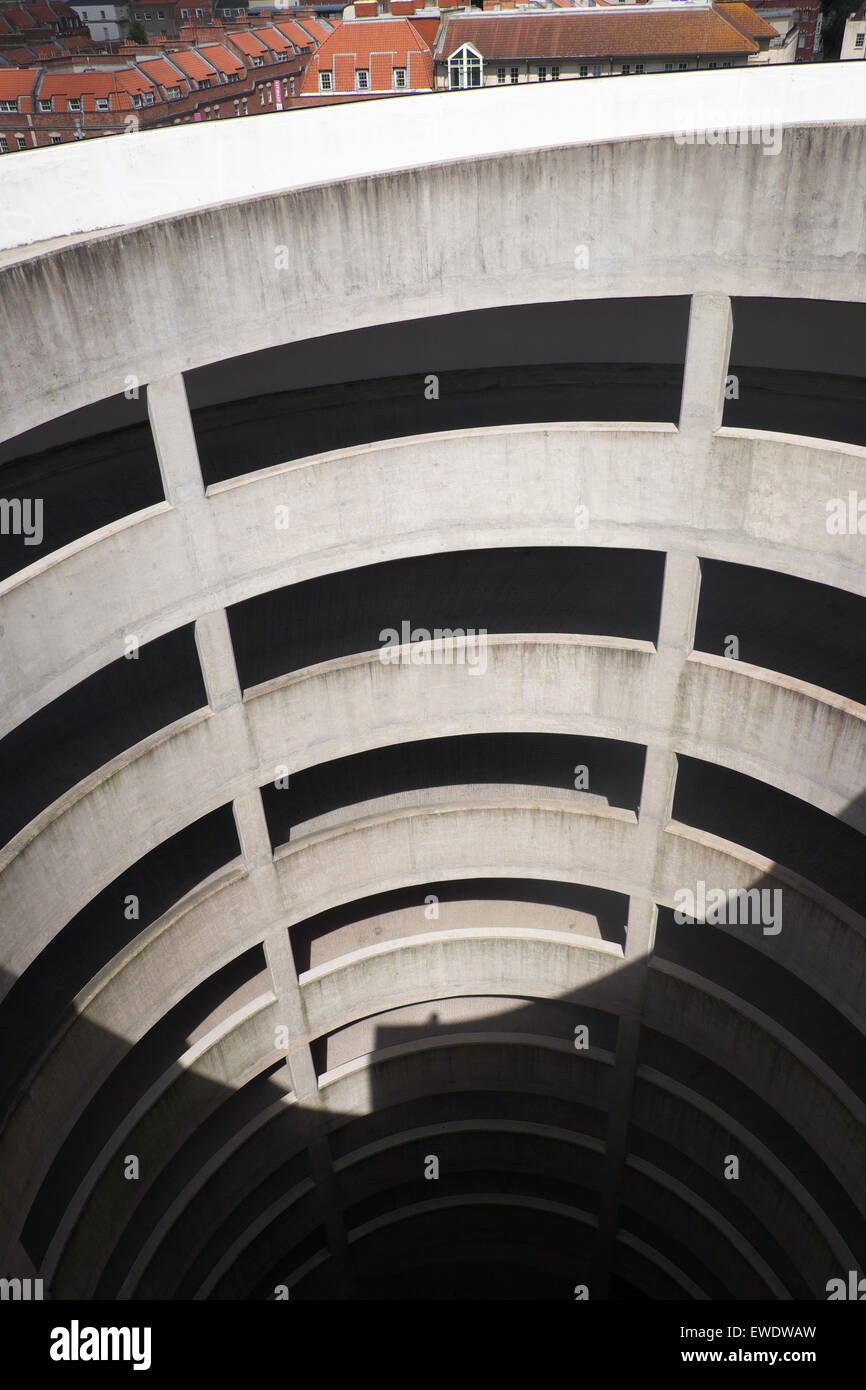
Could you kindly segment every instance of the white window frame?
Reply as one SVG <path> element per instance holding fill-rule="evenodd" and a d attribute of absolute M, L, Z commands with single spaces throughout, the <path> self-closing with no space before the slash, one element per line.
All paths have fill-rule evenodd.
<path fill-rule="evenodd" d="M 6 100 L 0 101 L 0 111 L 7 112 L 17 112 L 19 109 L 17 98 L 13 100 Z"/>
<path fill-rule="evenodd" d="M 365 68 L 359 68 L 355 70 L 355 89 L 358 91 L 370 91 L 370 70 Z"/>
<path fill-rule="evenodd" d="M 464 43 L 461 47 L 453 52 L 448 59 L 448 82 L 449 90 L 461 90 L 484 86 L 484 63 L 483 56 L 472 44 Z M 478 80 L 469 80 L 476 77 Z"/>
<path fill-rule="evenodd" d="M 42 113 L 47 113 L 53 111 L 53 98 L 46 98 L 48 99 L 38 98 L 39 112 Z"/>
<path fill-rule="evenodd" d="M 407 86 L 407 72 L 405 68 L 399 68 L 395 67 L 393 70 L 393 85 L 396 90 L 405 90 Z"/>
<path fill-rule="evenodd" d="M 328 69 L 324 69 L 319 71 L 319 87 L 321 92 L 329 92 L 333 91 L 332 72 Z"/>
<path fill-rule="evenodd" d="M 70 97 L 67 102 L 67 109 L 71 112 L 80 112 L 82 109 L 82 97 Z"/>
<path fill-rule="evenodd" d="M 97 97 L 95 100 L 95 111 L 100 112 L 110 111 L 111 107 L 110 102 L 110 97 Z"/>

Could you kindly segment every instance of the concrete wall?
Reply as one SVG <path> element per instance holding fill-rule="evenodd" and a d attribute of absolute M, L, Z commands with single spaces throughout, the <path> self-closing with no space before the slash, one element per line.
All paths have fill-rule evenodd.
<path fill-rule="evenodd" d="M 166 500 L 47 554 L 0 585 L 4 734 L 43 710 L 49 731 L 59 697 L 121 657 L 130 633 L 145 643 L 192 622 L 205 703 L 104 762 L 34 816 L 0 853 L 1 999 L 14 1006 L 18 976 L 49 965 L 96 894 L 112 888 L 121 916 L 125 878 L 151 853 L 223 807 L 238 835 L 197 886 L 120 943 L 43 1032 L 12 1093 L 1 1143 L 3 1250 L 27 1252 L 62 1296 L 261 1294 L 281 1257 L 297 1290 L 369 1288 L 377 1257 L 402 1263 L 464 1218 L 489 1250 L 494 1210 L 518 1248 L 549 1231 L 551 1279 L 575 1226 L 594 1297 L 615 1281 L 692 1297 L 823 1297 L 825 1280 L 863 1261 L 866 1197 L 861 1184 L 864 920 L 845 884 L 810 881 L 791 838 L 791 862 L 762 855 L 747 808 L 730 839 L 672 817 L 684 761 L 725 772 L 742 803 L 754 782 L 827 819 L 831 867 L 866 830 L 863 790 L 864 705 L 786 668 L 791 643 L 765 644 L 766 666 L 694 649 L 703 560 L 751 567 L 760 604 L 767 572 L 826 586 L 810 611 L 856 665 L 856 643 L 834 617 L 833 594 L 866 597 L 859 530 L 829 531 L 826 504 L 858 490 L 864 447 L 721 425 L 732 334 L 731 295 L 865 302 L 860 184 L 864 126 L 852 108 L 851 68 L 560 86 L 406 101 L 406 125 L 384 136 L 382 104 L 292 114 L 311 139 L 275 153 L 272 125 L 172 131 L 52 153 L 53 204 L 38 195 L 50 167 L 37 151 L 24 189 L 18 160 L 0 164 L 19 221 L 6 221 L 0 279 L 9 361 L 0 389 L 5 438 L 120 391 L 129 372 L 143 385 Z M 642 295 L 692 297 L 679 422 L 549 422 L 379 440 L 205 485 L 181 372 L 290 342 L 457 311 Z M 244 690 L 244 602 L 262 599 L 266 638 L 306 583 L 343 575 L 364 592 L 364 566 L 467 552 L 498 558 L 555 547 L 555 571 L 590 584 L 616 550 L 661 578 L 652 633 L 628 634 L 628 595 L 619 587 L 593 596 L 603 631 L 505 630 L 489 636 L 484 674 L 455 663 L 385 665 L 367 645 L 296 670 L 272 633 L 273 678 Z M 437 740 L 492 733 L 603 739 L 639 747 L 644 765 L 636 812 L 561 784 L 517 784 L 511 764 L 488 782 L 436 778 Z M 425 741 L 432 767 L 396 793 L 332 781 L 329 804 L 274 848 L 261 789 L 278 777 Z M 670 910 L 698 882 L 783 892 L 784 929 L 769 936 L 756 923 L 673 931 Z M 413 1136 L 448 1122 L 461 1178 L 434 1200 L 418 1184 Z M 672 132 L 728 124 L 725 113 L 778 125 L 780 151 L 678 142 Z M 619 939 L 548 898 L 551 883 L 627 898 Z M 431 883 L 497 884 L 481 913 L 474 888 L 431 919 L 418 917 Z M 741 1146 L 747 1177 L 738 1193 L 718 1173 L 719 1145 Z M 303 970 L 293 948 L 324 913 L 333 925 Z M 520 612 L 520 568 L 497 582 L 502 613 Z M 92 168 L 93 196 L 85 215 L 62 195 Z M 514 1190 L 473 1192 L 479 1171 L 510 1171 Z M 589 1018 L 592 1044 L 581 1054 L 563 1022 Z M 141 1185 L 119 1177 L 129 1151 L 147 1162 Z M 243 979 L 216 984 L 257 951 Z"/>

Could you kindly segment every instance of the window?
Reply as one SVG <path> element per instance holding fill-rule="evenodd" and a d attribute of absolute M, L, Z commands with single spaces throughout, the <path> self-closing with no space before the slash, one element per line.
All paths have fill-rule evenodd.
<path fill-rule="evenodd" d="M 235 116 L 239 116 L 240 112 L 240 104 L 239 100 L 234 100 L 234 106 Z"/>
<path fill-rule="evenodd" d="M 630 65 L 628 64 L 621 64 L 621 75 L 629 75 L 631 70 Z"/>
<path fill-rule="evenodd" d="M 143 16 L 145 21 L 150 22 L 152 18 L 151 11 L 145 11 Z"/>
<path fill-rule="evenodd" d="M 555 81 L 560 79 L 560 66 L 555 66 L 551 68 L 551 79 Z"/>
<path fill-rule="evenodd" d="M 718 65 L 716 61 L 708 61 L 708 69 L 716 69 Z"/>
<path fill-rule="evenodd" d="M 546 66 L 539 66 L 537 72 L 538 77 L 538 81 L 543 82 L 547 80 L 547 70 Z"/>
<path fill-rule="evenodd" d="M 151 91 L 145 91 L 143 94 L 143 98 L 144 104 L 154 104 L 155 100 L 155 94 Z"/>
<path fill-rule="evenodd" d="M 599 62 L 593 65 L 593 76 L 598 77 L 602 75 L 602 66 Z"/>
<path fill-rule="evenodd" d="M 406 87 L 406 70 L 403 68 L 394 68 L 393 72 L 394 84 L 394 88 L 403 89 Z"/>
<path fill-rule="evenodd" d="M 95 111 L 106 111 L 110 110 L 110 97 L 97 97 L 95 100 Z"/>
<path fill-rule="evenodd" d="M 588 65 L 581 65 L 579 69 L 579 75 L 582 79 L 588 77 L 589 71 Z"/>
<path fill-rule="evenodd" d="M 102 20 L 106 20 L 106 12 L 103 10 L 100 11 L 100 16 Z"/>
<path fill-rule="evenodd" d="M 17 144 L 17 148 L 20 150 L 24 150 L 27 146 L 26 141 L 26 137 L 22 135 L 18 135 L 16 138 Z"/>
<path fill-rule="evenodd" d="M 198 80 L 198 89 L 205 89 L 211 87 L 211 79 L 208 77 Z"/>
<path fill-rule="evenodd" d="M 645 65 L 641 63 L 635 65 L 635 74 L 643 74 L 645 71 Z"/>
<path fill-rule="evenodd" d="M 723 68 L 731 68 L 732 65 L 730 61 L 725 61 L 722 65 Z"/>
<path fill-rule="evenodd" d="M 181 90 L 179 86 L 174 86 L 170 87 L 166 87 L 165 90 L 166 98 L 169 100 L 174 100 L 180 98 L 181 94 Z"/>
<path fill-rule="evenodd" d="M 181 19 L 189 19 L 190 12 L 188 8 L 180 10 L 180 15 Z"/>
<path fill-rule="evenodd" d="M 507 73 L 505 68 L 497 68 L 497 80 L 498 84 L 505 84 L 506 80 Z"/>
<path fill-rule="evenodd" d="M 50 136 L 50 142 L 52 146 L 61 144 L 61 136 L 57 134 Z"/>
<path fill-rule="evenodd" d="M 252 55 L 252 65 L 255 67 L 260 67 L 264 65 L 264 58 L 260 55 Z"/>
<path fill-rule="evenodd" d="M 356 71 L 356 89 L 361 91 L 369 89 L 369 70 L 361 68 Z"/>
<path fill-rule="evenodd" d="M 519 69 L 516 67 L 510 67 L 510 84 L 517 84 L 519 79 Z"/>
<path fill-rule="evenodd" d="M 320 91 L 327 92 L 332 90 L 332 73 L 329 71 L 322 71 L 319 73 Z"/>
<path fill-rule="evenodd" d="M 245 96 L 244 98 L 242 98 L 243 112 L 244 116 L 248 114 L 248 100 Z"/>
<path fill-rule="evenodd" d="M 855 48 L 863 48 L 866 41 L 866 33 L 860 33 L 855 36 Z"/>
<path fill-rule="evenodd" d="M 195 12 L 196 18 L 204 18 L 204 8 L 196 8 Z"/>
<path fill-rule="evenodd" d="M 18 99 L 13 100 L 4 100 L 0 101 L 0 111 L 13 111 L 17 112 L 18 108 Z"/>
<path fill-rule="evenodd" d="M 39 99 L 39 108 L 40 112 L 48 112 L 52 111 L 52 98 L 46 99 Z"/>
<path fill-rule="evenodd" d="M 274 55 L 276 61 L 278 62 L 287 61 L 287 55 L 285 51 L 277 51 Z"/>
<path fill-rule="evenodd" d="M 456 51 L 449 60 L 449 86 L 451 90 L 480 87 L 482 83 L 482 62 L 481 55 L 469 45 L 465 44 L 462 48 Z"/>
<path fill-rule="evenodd" d="M 69 98 L 67 105 L 69 111 L 81 111 L 82 107 L 82 99 L 80 98 Z"/>
<path fill-rule="evenodd" d="M 8 152 L 8 144 L 7 140 L 5 136 L 0 136 L 0 153 L 4 154 Z"/>
<path fill-rule="evenodd" d="M 664 67 L 664 72 L 673 72 L 673 63 L 666 63 Z"/>
<path fill-rule="evenodd" d="M 678 68 L 679 71 L 686 71 L 688 67 L 687 63 L 679 63 Z"/>

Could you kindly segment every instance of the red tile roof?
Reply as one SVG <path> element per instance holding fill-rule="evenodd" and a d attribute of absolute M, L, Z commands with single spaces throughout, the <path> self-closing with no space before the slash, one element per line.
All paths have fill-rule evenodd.
<path fill-rule="evenodd" d="M 329 36 L 332 31 L 322 23 L 314 19 L 305 16 L 300 23 L 301 27 L 310 34 L 314 41 L 322 42 Z"/>
<path fill-rule="evenodd" d="M 291 21 L 280 21 L 275 23 L 274 27 L 291 41 L 297 48 L 315 48 L 316 41 L 295 23 Z"/>
<path fill-rule="evenodd" d="M 36 51 L 28 48 L 16 48 L 4 48 L 2 51 L 2 57 L 7 60 L 9 64 L 23 66 L 25 67 L 30 65 L 36 60 Z"/>
<path fill-rule="evenodd" d="M 182 69 L 186 76 L 197 81 L 215 77 L 214 71 L 199 54 L 192 50 L 172 50 L 171 54 L 172 62 Z"/>
<path fill-rule="evenodd" d="M 366 69 L 370 72 L 369 91 L 394 91 L 393 68 L 408 69 L 407 90 L 429 89 L 433 84 L 432 56 L 428 45 L 409 19 L 399 18 L 388 20 L 346 22 L 339 25 L 318 48 L 309 62 L 301 88 L 301 94 L 314 94 L 320 90 L 319 73 L 325 71 L 333 72 L 333 92 L 347 93 L 355 91 L 355 73 L 357 69 Z"/>
<path fill-rule="evenodd" d="M 152 90 L 149 83 L 133 70 L 122 70 L 117 72 L 55 73 L 43 71 L 38 90 L 38 99 L 55 99 L 57 111 L 65 114 L 68 110 L 66 103 L 70 98 L 80 100 L 83 112 L 94 112 L 97 98 L 102 99 L 109 96 L 112 112 L 133 110 L 132 93 Z"/>
<path fill-rule="evenodd" d="M 777 30 L 746 4 L 742 3 L 730 3 L 726 0 L 716 4 L 717 10 L 721 12 L 728 21 L 733 23 L 746 34 L 753 38 L 777 38 Z"/>
<path fill-rule="evenodd" d="M 0 70 L 0 100 L 13 100 L 27 94 L 31 93 L 37 76 L 33 69 L 23 68 L 14 68 L 9 70 Z"/>
<path fill-rule="evenodd" d="M 213 64 L 219 72 L 228 75 L 235 73 L 243 73 L 245 69 L 243 63 L 220 44 L 200 45 L 200 51 L 202 55 L 208 62 Z"/>
<path fill-rule="evenodd" d="M 182 84 L 182 78 L 171 62 L 162 57 L 146 58 L 142 57 L 138 61 L 139 67 L 152 83 L 165 87 L 175 87 Z"/>
<path fill-rule="evenodd" d="M 291 52 L 292 46 L 287 37 L 274 26 L 269 26 L 255 31 L 256 36 L 272 50 L 279 52 Z"/>
<path fill-rule="evenodd" d="M 43 24 L 51 25 L 58 23 L 58 18 L 47 5 L 37 4 L 28 4 L 27 9 L 28 13 Z"/>
<path fill-rule="evenodd" d="M 746 54 L 759 52 L 759 45 L 712 7 L 685 7 L 681 9 L 628 11 L 613 9 L 562 10 L 552 13 L 481 14 L 471 17 L 455 16 L 447 20 L 436 46 L 436 58 L 444 59 L 469 42 L 488 60 L 640 56 L 645 55 Z"/>
<path fill-rule="evenodd" d="M 251 32 L 244 30 L 242 31 L 229 31 L 226 36 L 231 39 L 232 43 L 244 53 L 251 56 L 264 56 L 267 51 L 266 45 Z"/>
<path fill-rule="evenodd" d="M 8 6 L 4 6 L 4 14 L 10 25 L 13 30 L 35 28 L 39 27 L 36 21 L 22 8 Z"/>

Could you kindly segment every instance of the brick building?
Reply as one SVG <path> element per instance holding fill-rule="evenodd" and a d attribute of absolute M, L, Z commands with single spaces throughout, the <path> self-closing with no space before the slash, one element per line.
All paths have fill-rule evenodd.
<path fill-rule="evenodd" d="M 133 133 L 140 129 L 285 110 L 300 92 L 302 77 L 312 46 L 309 35 L 291 20 L 240 32 L 213 28 L 216 38 L 193 45 L 180 43 L 160 49 L 130 47 L 128 54 L 93 57 L 87 71 L 73 71 L 63 66 L 0 69 L 0 154 L 103 135 Z"/>
<path fill-rule="evenodd" d="M 717 3 L 670 7 L 638 6 L 559 10 L 555 12 L 459 13 L 445 15 L 434 50 L 437 89 L 444 90 L 551 80 L 731 67 L 770 61 L 770 43 L 778 39 L 777 31 L 744 3 Z"/>
<path fill-rule="evenodd" d="M 302 98 L 337 99 L 433 90 L 433 66 L 431 46 L 407 16 L 396 18 L 362 18 L 340 24 L 319 46 L 307 66 L 301 92 Z M 409 0 L 404 0 L 407 11 L 413 9 Z"/>

